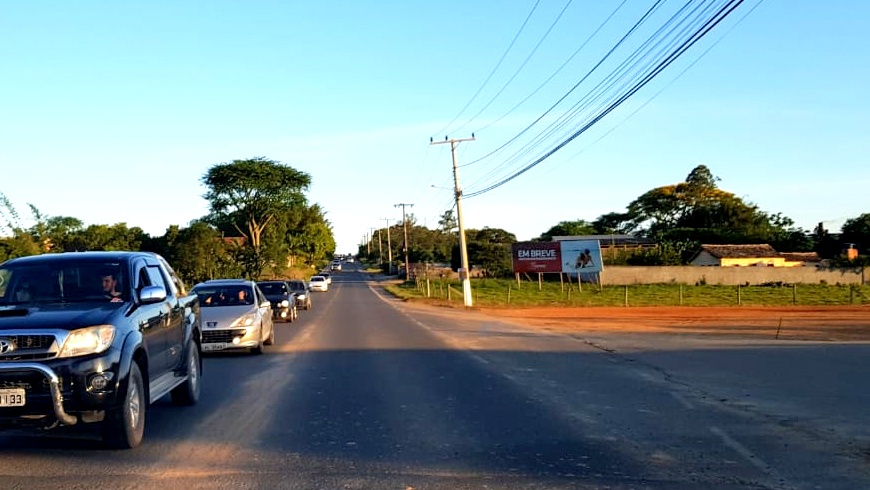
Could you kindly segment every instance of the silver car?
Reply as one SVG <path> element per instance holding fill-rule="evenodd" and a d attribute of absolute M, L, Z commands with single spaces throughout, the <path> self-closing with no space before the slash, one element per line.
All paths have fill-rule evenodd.
<path fill-rule="evenodd" d="M 202 329 L 202 352 L 210 352 L 237 349 L 248 349 L 255 354 L 262 354 L 264 345 L 272 345 L 275 340 L 275 334 L 271 304 L 255 282 L 242 279 L 215 279 L 198 284 L 191 290 L 198 296 L 201 307 Z"/>

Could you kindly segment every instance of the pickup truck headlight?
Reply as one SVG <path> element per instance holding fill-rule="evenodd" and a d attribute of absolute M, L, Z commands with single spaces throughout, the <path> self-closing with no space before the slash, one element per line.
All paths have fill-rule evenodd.
<path fill-rule="evenodd" d="M 99 353 L 103 352 L 109 348 L 113 341 L 115 333 L 115 327 L 110 325 L 100 325 L 71 331 L 68 335 L 58 355 L 59 358 L 64 358 Z"/>
<path fill-rule="evenodd" d="M 290 304 L 288 300 L 283 300 L 280 302 L 280 306 L 283 307 L 289 307 Z"/>
<path fill-rule="evenodd" d="M 299 293 L 297 294 L 298 298 L 299 298 L 303 300 L 306 298 L 306 294 L 302 293 Z"/>

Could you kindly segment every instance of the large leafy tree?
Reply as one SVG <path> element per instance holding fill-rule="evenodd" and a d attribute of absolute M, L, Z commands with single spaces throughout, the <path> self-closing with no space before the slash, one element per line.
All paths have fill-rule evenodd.
<path fill-rule="evenodd" d="M 717 180 L 706 166 L 701 165 L 692 170 L 685 182 L 655 188 L 642 195 L 629 204 L 628 212 L 632 220 L 632 227 L 644 234 L 659 241 L 668 241 L 684 243 L 769 243 L 782 251 L 808 250 L 811 246 L 805 231 L 795 227 L 791 220 L 779 214 L 769 214 L 762 211 L 755 204 L 749 203 L 729 192 L 717 188 Z"/>
<path fill-rule="evenodd" d="M 311 181 L 310 175 L 278 162 L 261 157 L 218 164 L 210 168 L 202 178 L 202 182 L 208 189 L 204 197 L 209 202 L 210 212 L 207 220 L 225 233 L 244 237 L 245 249 L 239 258 L 244 262 L 248 277 L 257 277 L 270 261 L 266 254 L 261 253 L 262 239 L 265 231 L 278 215 L 296 209 L 304 209 L 308 204 L 303 192 L 309 188 Z"/>
<path fill-rule="evenodd" d="M 234 160 L 229 163 L 222 163 L 211 167 L 203 177 L 202 182 L 208 189 L 204 197 L 209 203 L 211 213 L 210 218 L 219 226 L 230 226 L 248 241 L 255 250 L 259 250 L 263 232 L 278 213 L 306 205 L 307 201 L 304 194 L 311 184 L 310 175 L 275 161 L 260 156 L 245 160 Z"/>

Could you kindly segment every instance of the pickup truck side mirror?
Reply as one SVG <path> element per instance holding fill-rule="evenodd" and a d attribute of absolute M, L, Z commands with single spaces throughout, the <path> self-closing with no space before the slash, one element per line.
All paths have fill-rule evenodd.
<path fill-rule="evenodd" d="M 166 290 L 160 286 L 145 286 L 139 294 L 139 298 L 142 303 L 147 304 L 153 303 L 160 302 L 165 300 L 167 296 Z"/>

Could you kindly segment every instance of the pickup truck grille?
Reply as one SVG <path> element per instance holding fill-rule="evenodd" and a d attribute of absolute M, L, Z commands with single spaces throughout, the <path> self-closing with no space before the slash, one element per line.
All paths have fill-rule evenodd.
<path fill-rule="evenodd" d="M 40 373 L 30 372 L 0 372 L 0 389 L 9 388 L 22 388 L 26 390 L 29 395 L 46 395 L 50 393 L 50 384 L 48 379 Z"/>
<path fill-rule="evenodd" d="M 4 352 L 0 352 L 0 362 L 5 361 L 40 360 L 49 359 L 56 356 L 57 350 L 53 348 L 55 345 L 55 337 L 51 335 L 36 334 L 38 335 L 0 335 L 0 339 L 11 345 L 11 349 Z"/>
<path fill-rule="evenodd" d="M 231 343 L 233 338 L 243 336 L 245 335 L 245 329 L 241 328 L 236 329 L 220 330 L 209 331 L 207 330 L 202 332 L 202 343 Z"/>

